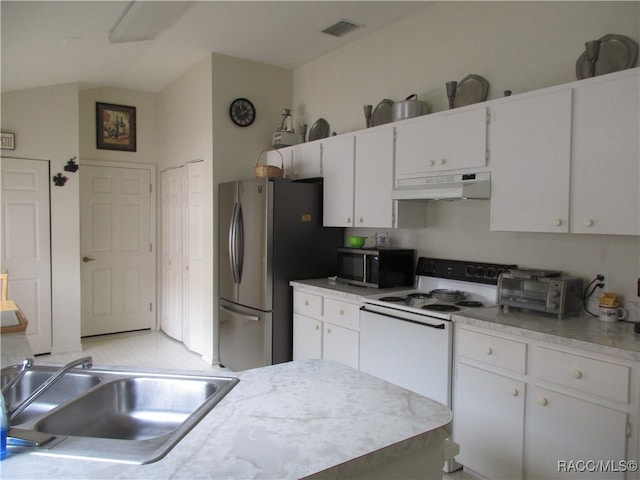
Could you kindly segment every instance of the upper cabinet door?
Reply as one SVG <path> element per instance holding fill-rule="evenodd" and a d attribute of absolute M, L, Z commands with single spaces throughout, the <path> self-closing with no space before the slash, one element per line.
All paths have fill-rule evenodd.
<path fill-rule="evenodd" d="M 314 178 L 321 176 L 321 144 L 318 140 L 313 142 L 299 144 L 292 147 L 292 171 L 290 176 L 295 179 Z"/>
<path fill-rule="evenodd" d="M 354 226 L 359 227 L 393 228 L 393 201 L 390 197 L 393 185 L 394 128 L 389 128 L 367 131 L 356 135 L 355 154 L 355 209 Z"/>
<path fill-rule="evenodd" d="M 483 107 L 459 112 L 449 112 L 445 114 L 422 117 L 417 121 L 404 124 L 400 123 L 396 127 L 396 178 L 408 178 L 433 174 L 443 171 L 482 167 L 486 166 L 486 137 L 487 109 Z"/>
<path fill-rule="evenodd" d="M 626 72 L 612 80 L 595 79 L 584 85 L 577 85 L 574 90 L 574 128 L 571 191 L 571 231 L 577 233 L 640 235 L 640 218 L 638 214 L 640 159 L 638 136 L 640 107 L 638 69 L 633 72 Z"/>
<path fill-rule="evenodd" d="M 570 89 L 502 102 L 492 107 L 492 120 L 489 130 L 490 163 L 492 171 L 491 213 L 491 230 L 568 233 L 571 138 L 571 114 L 572 94 Z"/>
<path fill-rule="evenodd" d="M 323 226 L 346 227 L 353 226 L 354 186 L 354 135 L 342 135 L 328 138 L 322 141 L 323 202 Z"/>

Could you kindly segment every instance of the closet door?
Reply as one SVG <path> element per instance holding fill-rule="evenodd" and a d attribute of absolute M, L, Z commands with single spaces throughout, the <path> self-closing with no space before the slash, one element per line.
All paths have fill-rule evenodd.
<path fill-rule="evenodd" d="M 171 337 L 182 342 L 192 351 L 200 352 L 204 350 L 203 332 L 206 312 L 210 310 L 211 294 L 208 295 L 207 268 L 210 255 L 206 246 L 212 243 L 207 241 L 206 228 L 210 223 L 206 204 L 207 194 L 203 162 L 196 162 L 162 172 L 162 304 L 161 329 Z"/>
<path fill-rule="evenodd" d="M 166 334 L 179 341 L 183 341 L 183 263 L 186 248 L 185 241 L 184 217 L 186 209 L 184 203 L 184 193 L 186 182 L 185 168 L 181 167 L 161 172 L 162 234 L 162 301 L 161 328 Z"/>

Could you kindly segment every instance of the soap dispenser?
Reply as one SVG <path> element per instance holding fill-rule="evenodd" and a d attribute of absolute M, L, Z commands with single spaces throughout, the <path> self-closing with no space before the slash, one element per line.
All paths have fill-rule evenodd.
<path fill-rule="evenodd" d="M 0 410 L 1 408 L 0 417 L 0 460 L 4 460 L 7 455 L 7 435 L 9 427 L 9 423 L 8 419 L 7 408 L 4 397 L 0 392 Z"/>

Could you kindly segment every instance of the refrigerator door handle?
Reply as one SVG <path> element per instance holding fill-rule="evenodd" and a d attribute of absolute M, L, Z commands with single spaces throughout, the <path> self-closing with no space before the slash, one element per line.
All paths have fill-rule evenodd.
<path fill-rule="evenodd" d="M 243 318 L 248 320 L 255 321 L 260 321 L 260 318 L 257 316 L 239 313 L 228 307 L 224 306 L 220 305 L 222 306 L 219 306 L 220 310 L 226 311 L 227 312 L 235 316 Z"/>
<path fill-rule="evenodd" d="M 242 278 L 244 259 L 244 226 L 242 209 L 242 205 L 238 202 L 237 219 L 236 244 L 236 257 L 237 281 L 238 285 L 242 282 Z"/>
<path fill-rule="evenodd" d="M 244 236 L 242 210 L 241 205 L 235 202 L 232 214 L 231 223 L 229 231 L 229 251 L 230 265 L 234 283 L 236 284 L 240 284 L 242 279 L 243 261 L 244 255 Z"/>

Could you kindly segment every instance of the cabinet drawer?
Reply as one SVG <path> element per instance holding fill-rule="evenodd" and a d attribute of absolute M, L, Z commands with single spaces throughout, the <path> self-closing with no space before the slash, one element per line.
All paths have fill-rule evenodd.
<path fill-rule="evenodd" d="M 332 323 L 348 327 L 354 329 L 359 330 L 359 316 L 360 304 L 355 304 L 325 297 L 324 304 L 324 320 Z"/>
<path fill-rule="evenodd" d="M 322 296 L 296 291 L 294 294 L 294 312 L 300 314 L 313 318 L 322 319 Z"/>
<path fill-rule="evenodd" d="M 630 367 L 626 366 L 538 346 L 535 348 L 532 363 L 532 372 L 537 378 L 623 403 L 628 403 L 629 397 Z"/>
<path fill-rule="evenodd" d="M 462 356 L 522 374 L 526 372 L 526 344 L 515 341 L 458 328 L 457 334 L 457 355 Z"/>

